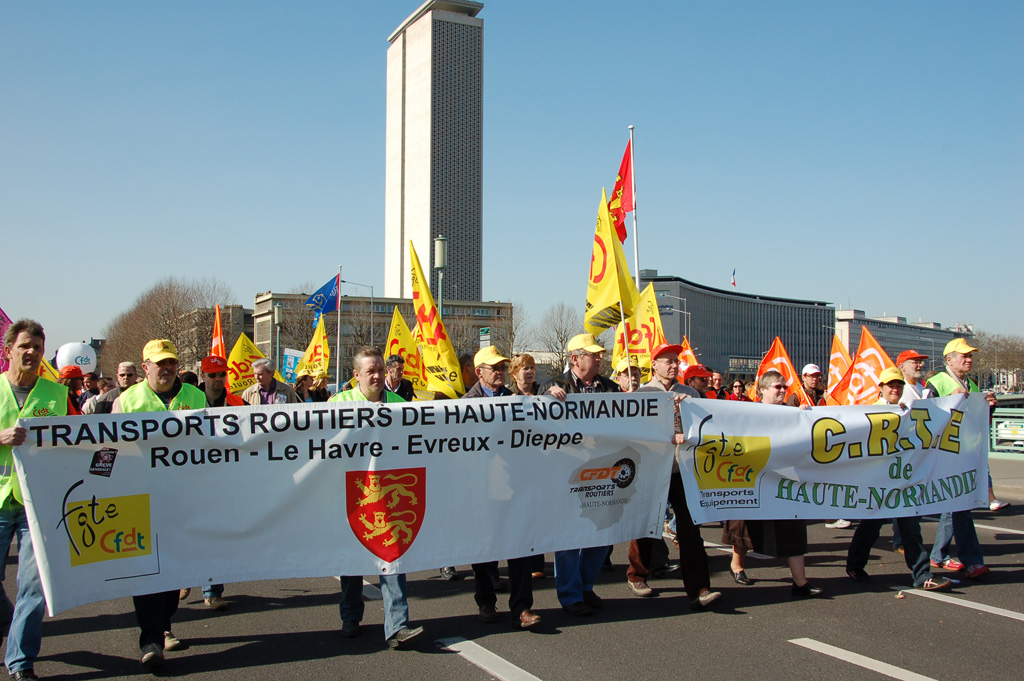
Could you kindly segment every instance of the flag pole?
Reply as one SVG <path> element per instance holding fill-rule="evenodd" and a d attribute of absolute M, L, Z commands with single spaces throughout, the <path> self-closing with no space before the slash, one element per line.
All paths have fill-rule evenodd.
<path fill-rule="evenodd" d="M 340 360 L 341 354 L 340 350 L 341 326 L 340 309 L 341 311 L 340 291 L 340 287 L 342 271 L 342 266 L 339 265 L 338 273 L 336 283 L 336 301 L 337 323 L 336 350 L 336 374 L 335 395 L 340 391 Z"/>
<path fill-rule="evenodd" d="M 635 172 L 634 155 L 633 134 L 634 126 L 629 124 L 630 150 L 630 167 L 631 185 L 633 201 L 633 211 L 632 211 L 634 231 L 633 237 L 634 245 L 634 259 L 635 281 L 638 291 L 640 288 L 640 283 L 638 257 L 638 244 L 636 208 L 637 202 L 635 184 Z"/>
<path fill-rule="evenodd" d="M 627 375 L 631 375 L 631 358 L 629 346 L 630 344 L 628 321 L 624 313 L 624 311 L 621 298 L 619 300 L 620 315 L 622 318 L 624 333 L 624 345 L 627 364 Z M 616 367 L 612 367 L 614 373 Z M 638 370 L 639 368 L 639 361 L 638 363 Z"/>

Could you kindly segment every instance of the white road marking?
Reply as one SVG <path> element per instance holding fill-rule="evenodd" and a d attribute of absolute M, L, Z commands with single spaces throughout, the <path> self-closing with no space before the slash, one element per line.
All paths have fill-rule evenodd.
<path fill-rule="evenodd" d="M 371 584 L 364 579 L 363 582 L 363 593 L 362 595 L 364 600 L 382 600 L 383 598 L 382 594 L 379 588 Z M 340 577 L 336 576 L 333 578 L 340 582 Z"/>
<path fill-rule="evenodd" d="M 1021 621 L 1024 621 L 1024 614 L 1009 610 L 992 606 L 977 603 L 961 598 L 939 593 L 917 589 L 905 589 L 897 587 L 889 587 L 893 590 L 898 591 L 902 591 L 906 594 L 920 596 L 977 610 Z"/>
<path fill-rule="evenodd" d="M 706 548 L 711 548 L 728 553 L 732 553 L 732 547 L 728 545 L 712 542 L 705 540 L 704 544 Z M 772 559 L 772 557 L 767 555 L 758 553 L 753 551 L 748 551 L 747 556 L 759 559 Z"/>
<path fill-rule="evenodd" d="M 502 681 L 541 681 L 539 678 L 505 660 L 475 643 L 460 637 L 441 639 L 436 642 L 441 649 L 457 653 L 469 662 Z"/>
<path fill-rule="evenodd" d="M 1013 534 L 1024 535 L 1024 531 L 994 526 L 979 524 L 975 523 L 975 528 L 985 529 L 990 531 L 1008 533 Z M 924 516 L 923 519 L 932 520 L 938 522 L 940 518 L 939 516 Z M 984 510 L 982 509 L 974 509 L 977 510 Z"/>
<path fill-rule="evenodd" d="M 935 681 L 935 679 L 868 657 L 808 638 L 791 639 L 789 642 L 832 657 L 879 673 L 903 681 Z"/>

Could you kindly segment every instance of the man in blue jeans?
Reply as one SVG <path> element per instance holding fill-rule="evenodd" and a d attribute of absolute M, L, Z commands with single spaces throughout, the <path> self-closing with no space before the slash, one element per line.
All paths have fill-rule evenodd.
<path fill-rule="evenodd" d="M 967 578 L 978 579 L 987 575 L 991 571 L 984 564 L 984 559 L 971 514 L 971 509 L 949 513 L 942 513 L 931 555 L 931 567 L 953 571 L 964 571 Z M 957 338 L 947 343 L 944 349 L 945 370 L 929 379 L 927 385 L 938 397 L 963 393 L 980 392 L 979 387 L 968 375 L 973 363 L 973 352 L 977 350 L 962 338 Z M 959 560 L 952 558 L 949 552 L 951 541 L 955 536 Z M 991 407 L 995 406 L 996 401 L 993 393 L 986 393 L 985 397 Z"/>
<path fill-rule="evenodd" d="M 5 661 L 12 679 L 36 679 L 34 663 L 41 646 L 44 599 L 19 483 L 13 464 L 12 448 L 25 442 L 27 430 L 16 425 L 19 417 L 67 415 L 68 389 L 59 384 L 39 378 L 37 372 L 44 353 L 45 336 L 41 325 L 31 320 L 20 320 L 8 327 L 3 340 L 3 353 L 9 364 L 7 371 L 0 375 L 0 550 L 5 557 L 16 534 L 19 543 L 18 592 L 14 610 L 1 588 L 3 612 L 0 628 L 10 623 Z"/>
<path fill-rule="evenodd" d="M 385 367 L 381 354 L 375 347 L 358 348 L 353 358 L 353 371 L 358 385 L 353 389 L 341 392 L 331 398 L 331 402 L 349 401 L 394 402 L 406 402 L 395 393 L 385 390 Z M 423 633 L 423 627 L 409 628 L 406 576 L 402 574 L 386 574 L 379 577 L 385 612 L 385 638 L 389 648 L 397 648 L 416 639 Z M 358 636 L 365 608 L 362 598 L 363 576 L 341 576 L 341 590 L 340 615 L 342 622 L 342 635 L 349 637 Z"/>

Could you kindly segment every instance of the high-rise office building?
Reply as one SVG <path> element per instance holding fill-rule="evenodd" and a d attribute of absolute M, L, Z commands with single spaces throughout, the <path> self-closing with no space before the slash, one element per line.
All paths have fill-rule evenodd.
<path fill-rule="evenodd" d="M 412 298 L 408 243 L 411 239 L 436 296 L 437 273 L 433 268 L 433 240 L 439 236 L 447 237 L 448 261 L 443 281 L 445 300 L 482 301 L 482 194 L 483 20 L 475 18 L 484 4 L 465 0 L 428 0 L 403 22 L 388 39 L 387 68 L 385 240 L 385 297 Z"/>

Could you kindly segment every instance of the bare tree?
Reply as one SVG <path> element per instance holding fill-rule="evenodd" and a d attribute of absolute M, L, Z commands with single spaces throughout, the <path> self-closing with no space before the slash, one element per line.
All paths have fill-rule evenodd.
<path fill-rule="evenodd" d="M 142 347 L 150 340 L 166 338 L 176 344 L 180 354 L 193 360 L 204 357 L 209 353 L 214 317 L 213 305 L 230 303 L 233 297 L 227 285 L 212 278 L 181 280 L 172 277 L 159 282 L 139 296 L 131 308 L 117 316 L 108 326 L 105 334 L 107 341 L 104 349 L 101 370 L 108 375 L 113 375 L 118 363 L 124 361 L 141 362 Z"/>
<path fill-rule="evenodd" d="M 545 313 L 540 323 L 533 332 L 540 348 L 552 354 L 551 368 L 561 373 L 567 362 L 568 354 L 566 348 L 569 340 L 574 336 L 582 332 L 582 314 L 576 309 L 571 307 L 563 302 L 559 302 L 548 309 Z"/>
<path fill-rule="evenodd" d="M 492 337 L 496 339 L 494 344 L 498 346 L 501 352 L 510 357 L 517 353 L 522 352 L 533 343 L 533 332 L 529 325 L 529 315 L 524 305 L 519 302 L 512 302 L 509 310 L 500 310 L 492 326 Z"/>
<path fill-rule="evenodd" d="M 1024 368 L 1024 338 L 1015 335 L 995 334 L 979 330 L 968 342 L 979 349 L 975 354 L 971 373 L 976 376 L 979 384 L 985 387 L 1007 383 L 1014 385 L 1019 381 Z"/>

